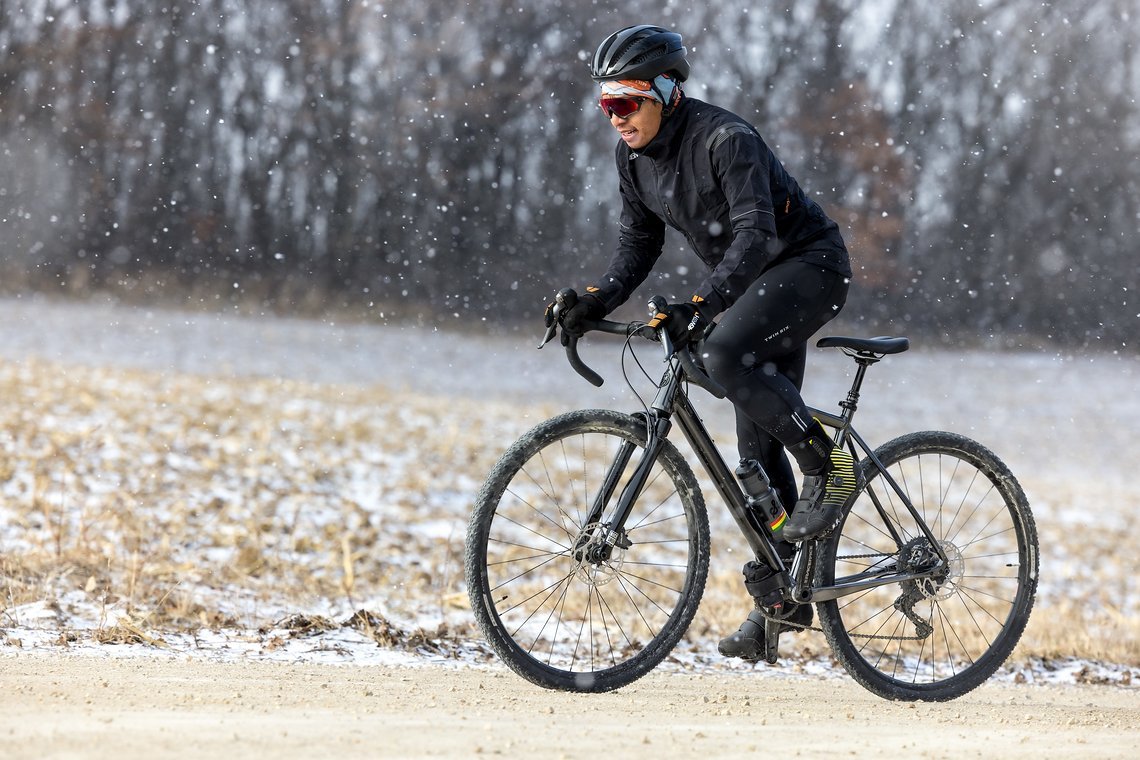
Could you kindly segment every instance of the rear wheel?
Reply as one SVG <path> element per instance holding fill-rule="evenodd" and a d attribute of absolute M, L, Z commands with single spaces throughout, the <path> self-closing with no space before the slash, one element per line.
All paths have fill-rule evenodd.
<path fill-rule="evenodd" d="M 938 547 L 948 560 L 930 577 L 870 589 L 818 605 L 823 630 L 837 658 L 859 684 L 888 699 L 941 701 L 959 697 L 987 680 L 1009 656 L 1025 628 L 1034 601 L 1038 568 L 1038 546 L 1034 521 L 1021 486 L 997 456 L 976 441 L 946 432 L 920 432 L 897 438 L 874 452 L 898 487 L 897 491 L 867 459 L 862 464 L 869 480 L 832 535 L 823 541 L 816 584 L 826 587 L 877 569 L 916 573 L 938 565 Z M 931 533 L 927 536 L 905 506 L 909 500 Z"/>
<path fill-rule="evenodd" d="M 672 650 L 691 622 L 703 592 L 709 561 L 709 531 L 704 503 L 693 474 L 674 445 L 665 440 L 622 531 L 608 530 L 615 505 L 643 455 L 646 439 L 646 422 L 632 416 L 604 410 L 584 410 L 561 415 L 538 425 L 510 447 L 490 473 L 476 501 L 466 540 L 466 579 L 475 617 L 488 642 L 513 670 L 541 687 L 595 693 L 620 688 L 647 673 Z"/>

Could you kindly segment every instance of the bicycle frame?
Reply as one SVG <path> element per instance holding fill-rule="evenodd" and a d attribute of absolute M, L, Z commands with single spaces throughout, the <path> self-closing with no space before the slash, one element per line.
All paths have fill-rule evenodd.
<path fill-rule="evenodd" d="M 646 420 L 647 438 L 644 453 L 620 496 L 612 519 L 605 527 L 605 545 L 613 546 L 625 541 L 624 524 L 644 485 L 674 418 L 701 464 L 710 477 L 758 561 L 764 562 L 776 572 L 788 598 L 798 603 L 814 603 L 832 600 L 880 586 L 925 579 L 937 573 L 949 563 L 941 546 L 907 496 L 851 423 L 858 404 L 859 393 L 867 368 L 882 357 L 855 356 L 859 368 L 846 398 L 840 405 L 843 411 L 838 415 L 809 407 L 809 412 L 823 424 L 835 430 L 836 445 L 846 445 L 857 459 L 861 451 L 874 470 L 899 498 L 938 554 L 938 561 L 932 566 L 914 572 L 898 572 L 894 565 L 838 579 L 830 586 L 812 587 L 811 577 L 814 540 L 800 544 L 788 569 L 778 554 L 775 543 L 766 526 L 748 506 L 743 492 L 682 387 L 687 373 L 678 356 L 672 355 L 655 398 L 647 411 L 637 414 Z M 606 476 L 605 485 L 592 508 L 587 524 L 599 522 L 632 455 L 634 445 L 630 442 L 619 452 Z M 877 494 L 869 486 L 867 492 L 896 544 L 901 545 L 902 541 Z"/>

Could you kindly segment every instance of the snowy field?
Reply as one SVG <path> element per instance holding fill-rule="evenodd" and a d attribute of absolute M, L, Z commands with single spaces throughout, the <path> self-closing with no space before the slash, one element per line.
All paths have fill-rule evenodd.
<path fill-rule="evenodd" d="M 7 299 L 0 301 L 0 546 L 5 596 L 0 626 L 0 652 L 48 648 L 139 656 L 197 656 L 359 662 L 399 658 L 481 664 L 488 657 L 471 625 L 462 578 L 462 544 L 471 498 L 496 457 L 518 434 L 548 415 L 578 406 L 639 407 L 621 379 L 619 343 L 605 335 L 589 341 L 582 353 L 608 380 L 600 390 L 572 375 L 556 345 L 536 352 L 538 328 L 497 337 L 411 326 L 369 326 Z M 1128 683 L 1140 657 L 1140 561 L 1128 540 L 1140 530 L 1140 481 L 1133 476 L 1136 449 L 1128 421 L 1140 416 L 1138 357 L 1052 351 L 1013 353 L 914 349 L 871 368 L 857 426 L 872 442 L 917 429 L 946 428 L 977 438 L 1002 456 L 1028 492 L 1041 539 L 1041 584 L 1032 621 L 1006 677 L 1092 679 Z M 749 608 L 737 581 L 743 545 L 716 498 L 707 492 L 715 546 L 709 593 L 672 667 L 749 667 L 719 662 L 714 643 Z M 814 350 L 805 395 L 810 404 L 831 409 L 847 390 L 852 364 L 840 354 Z M 784 667 L 831 672 L 822 636 L 793 638 Z M 696 391 L 697 404 L 727 457 L 734 450 L 729 407 Z M 638 355 L 654 367 L 657 349 L 648 345 Z"/>

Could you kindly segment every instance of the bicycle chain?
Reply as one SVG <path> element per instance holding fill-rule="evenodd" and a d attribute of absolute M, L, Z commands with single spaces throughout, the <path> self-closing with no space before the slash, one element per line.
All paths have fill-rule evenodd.
<path fill-rule="evenodd" d="M 921 635 L 911 636 L 893 636 L 883 635 L 847 633 L 848 637 L 872 640 L 880 640 L 921 641 L 928 637 L 931 633 L 930 624 L 918 617 L 913 610 L 914 604 L 919 600 L 911 593 L 902 593 L 893 605 L 916 626 L 917 632 Z M 767 610 L 762 607 L 757 607 L 765 621 L 776 622 L 800 630 L 809 630 L 824 633 L 821 627 L 800 624 L 769 614 Z M 888 557 L 893 555 L 880 552 L 876 553 L 857 555 L 845 555 L 835 559 L 868 559 L 876 557 Z"/>

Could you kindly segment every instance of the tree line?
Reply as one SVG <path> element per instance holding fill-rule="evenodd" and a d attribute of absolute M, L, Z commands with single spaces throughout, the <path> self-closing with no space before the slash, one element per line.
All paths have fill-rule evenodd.
<path fill-rule="evenodd" d="M 131 0 L 0 0 L 0 269 L 4 288 L 81 294 L 106 291 L 128 300 L 237 300 L 288 313 L 339 305 L 373 314 L 501 324 L 532 318 L 555 287 L 584 282 L 604 267 L 616 238 L 615 136 L 596 108 L 586 60 L 603 36 L 629 23 L 656 22 L 685 34 L 694 71 L 686 92 L 736 111 L 756 124 L 790 169 L 845 229 L 857 269 L 846 316 L 957 340 L 1132 346 L 1138 320 L 1140 271 L 1134 243 L 1140 220 L 1140 122 L 1137 118 L 1140 62 L 1129 33 L 1135 12 L 1129 0 L 1053 4 L 1036 0 L 948 0 L 933 7 L 902 1 L 808 0 L 796 3 L 628 1 L 609 10 L 593 0 L 558 0 L 396 3 L 376 0 L 189 0 L 161 4 Z M 679 237 L 669 239 L 656 288 L 681 296 L 702 273 Z"/>

